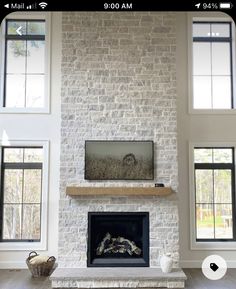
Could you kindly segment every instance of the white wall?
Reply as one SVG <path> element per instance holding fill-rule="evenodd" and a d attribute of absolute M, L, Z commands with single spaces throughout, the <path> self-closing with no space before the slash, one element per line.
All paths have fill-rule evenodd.
<path fill-rule="evenodd" d="M 48 201 L 48 234 L 47 251 L 40 251 L 39 254 L 45 254 L 57 256 L 58 240 L 58 210 L 59 188 L 59 171 L 60 149 L 60 97 L 61 93 L 60 89 L 61 79 L 61 64 L 61 13 L 52 13 L 51 32 L 51 97 L 50 101 L 51 105 L 51 114 L 0 114 L 0 139 L 7 136 L 9 140 L 49 140 L 50 157 L 49 158 L 49 178 Z M 28 256 L 30 249 L 27 251 L 0 251 L 0 268 L 17 268 L 26 267 L 25 260 Z"/>
<path fill-rule="evenodd" d="M 236 267 L 236 251 L 228 250 L 221 251 L 201 250 L 190 250 L 190 220 L 189 197 L 190 193 L 189 186 L 189 161 L 188 156 L 189 146 L 189 142 L 236 142 L 235 126 L 236 120 L 236 112 L 232 114 L 217 114 L 212 115 L 196 114 L 188 114 L 188 62 L 187 39 L 187 13 L 177 13 L 177 95 L 178 93 L 177 104 L 178 114 L 177 118 L 178 140 L 178 155 L 179 177 L 179 195 L 180 229 L 180 264 L 184 267 L 200 267 L 203 259 L 207 256 L 213 254 L 218 254 L 225 258 L 229 267 Z M 208 16 L 213 16 L 213 14 L 209 12 Z"/>

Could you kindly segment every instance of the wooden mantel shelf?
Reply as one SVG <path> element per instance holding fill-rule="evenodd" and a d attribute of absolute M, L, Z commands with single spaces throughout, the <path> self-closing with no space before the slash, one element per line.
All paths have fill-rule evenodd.
<path fill-rule="evenodd" d="M 146 196 L 150 195 L 157 196 L 164 196 L 169 195 L 174 192 L 173 191 L 170 187 L 88 187 L 72 186 L 66 188 L 66 194 L 71 196 L 96 195 L 131 195 Z"/>

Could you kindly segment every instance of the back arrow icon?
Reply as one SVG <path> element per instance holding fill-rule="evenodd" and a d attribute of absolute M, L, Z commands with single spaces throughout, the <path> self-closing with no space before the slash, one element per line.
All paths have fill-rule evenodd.
<path fill-rule="evenodd" d="M 22 26 L 20 26 L 20 27 L 16 29 L 16 33 L 21 36 L 22 36 L 22 32 L 20 31 L 22 28 Z"/>

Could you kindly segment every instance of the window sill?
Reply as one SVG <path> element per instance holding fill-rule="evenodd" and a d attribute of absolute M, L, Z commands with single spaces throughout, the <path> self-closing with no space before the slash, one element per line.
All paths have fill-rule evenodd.
<path fill-rule="evenodd" d="M 46 250 L 46 244 L 43 244 L 43 242 L 1 242 L 0 245 L 0 251 L 21 251 L 38 250 Z"/>
<path fill-rule="evenodd" d="M 231 250 L 236 250 L 236 242 L 230 241 L 227 241 L 223 242 L 195 242 L 191 244 L 191 250 L 224 250 L 222 251 Z"/>
<path fill-rule="evenodd" d="M 42 108 L 16 108 L 0 107 L 0 114 L 50 114 L 50 109 L 48 107 Z"/>
<path fill-rule="evenodd" d="M 189 109 L 189 114 L 193 114 L 197 115 L 198 114 L 200 115 L 204 114 L 209 115 L 229 115 L 236 114 L 236 109 L 191 109 L 193 108 Z"/>

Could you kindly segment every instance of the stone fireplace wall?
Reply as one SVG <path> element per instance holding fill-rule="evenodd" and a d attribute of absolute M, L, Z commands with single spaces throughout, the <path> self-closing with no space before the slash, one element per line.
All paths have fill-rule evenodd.
<path fill-rule="evenodd" d="M 62 70 L 61 113 L 62 117 L 61 128 L 60 203 L 59 228 L 59 267 L 86 267 L 87 233 L 87 211 L 150 211 L 150 266 L 158 266 L 158 255 L 165 250 L 171 251 L 177 266 L 178 262 L 178 213 L 176 201 L 173 197 L 116 197 L 112 196 L 76 197 L 66 197 L 65 190 L 67 185 L 110 186 L 152 186 L 156 182 L 160 182 L 177 190 L 178 183 L 176 120 L 176 35 L 175 28 L 176 24 L 175 13 L 159 12 L 63 12 L 62 25 Z M 155 168 L 155 181 L 121 182 L 89 182 L 84 180 L 84 141 L 97 140 L 154 140 Z"/>

